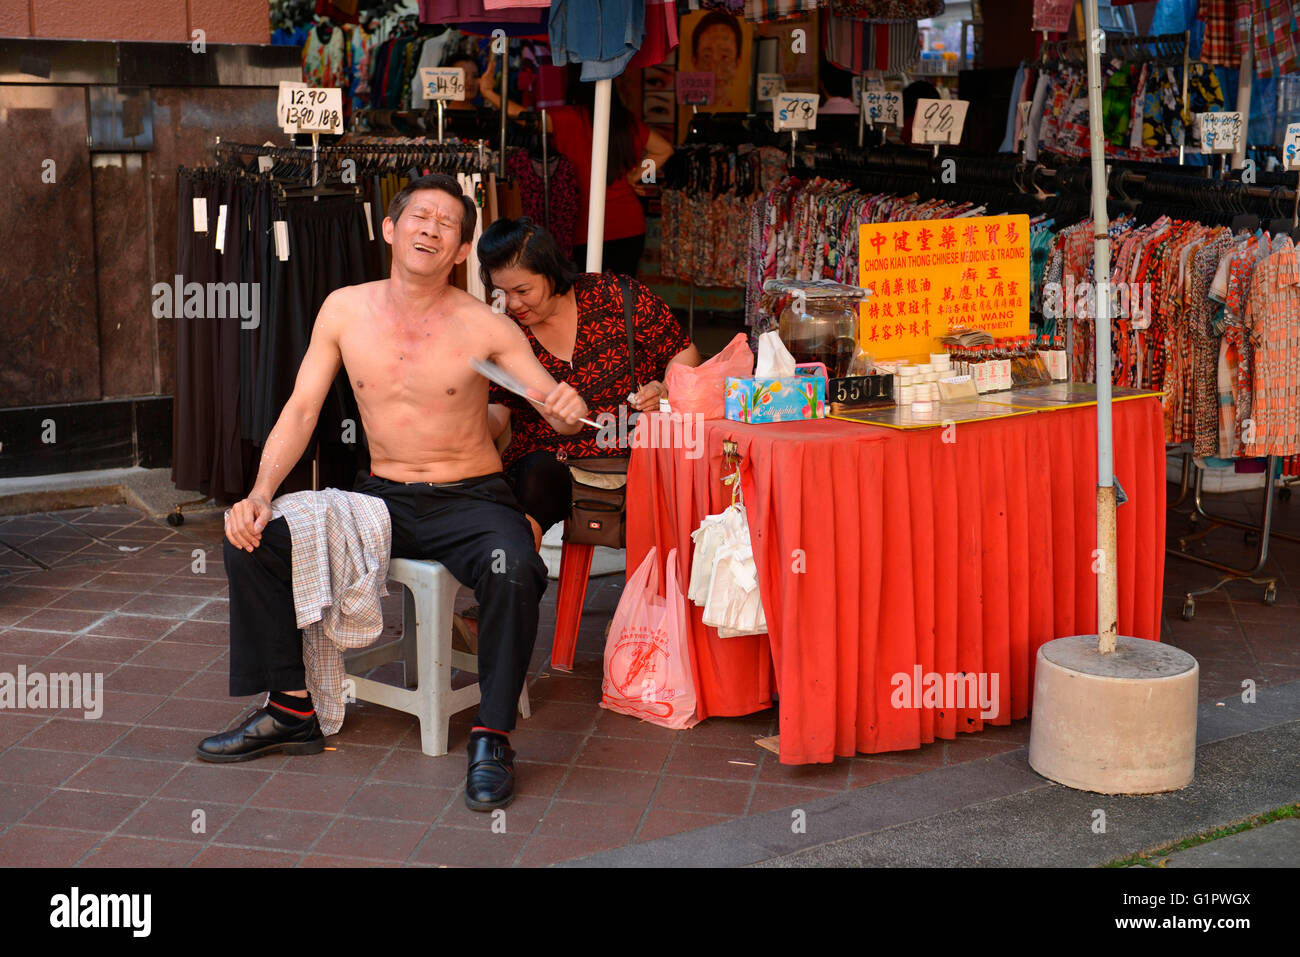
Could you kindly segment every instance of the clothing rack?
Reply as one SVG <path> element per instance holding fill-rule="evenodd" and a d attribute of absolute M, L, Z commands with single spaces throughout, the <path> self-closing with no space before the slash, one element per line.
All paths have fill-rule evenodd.
<path fill-rule="evenodd" d="M 1147 61 L 1167 65 L 1185 65 L 1184 55 L 1188 48 L 1186 33 L 1169 34 L 1132 37 L 1107 33 L 1104 57 Z M 1081 66 L 1085 65 L 1084 44 L 1082 40 L 1045 41 L 1040 50 L 1040 61 L 1048 65 L 1071 63 Z"/>

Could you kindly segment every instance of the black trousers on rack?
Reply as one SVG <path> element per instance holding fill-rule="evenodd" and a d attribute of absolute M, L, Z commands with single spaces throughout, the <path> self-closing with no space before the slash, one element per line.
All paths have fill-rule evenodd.
<path fill-rule="evenodd" d="M 508 733 L 515 727 L 517 702 L 524 685 L 537 633 L 539 604 L 547 585 L 546 567 L 534 548 L 531 529 L 501 472 L 445 484 L 401 483 L 361 473 L 353 490 L 384 499 L 391 517 L 393 558 L 428 559 L 440 561 L 457 580 L 474 590 L 478 603 L 478 655 L 481 698 L 475 724 Z M 301 630 L 297 629 L 292 590 L 292 543 L 286 519 L 276 518 L 263 529 L 260 545 L 250 553 L 224 542 L 224 558 L 229 584 L 230 618 L 230 695 L 245 696 L 267 691 L 293 691 L 305 688 Z"/>

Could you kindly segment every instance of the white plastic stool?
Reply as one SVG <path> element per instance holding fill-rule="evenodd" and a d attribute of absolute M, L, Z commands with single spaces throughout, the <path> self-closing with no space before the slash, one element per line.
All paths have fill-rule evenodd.
<path fill-rule="evenodd" d="M 441 756 L 447 753 L 450 716 L 478 704 L 480 700 L 479 683 L 451 690 L 451 668 L 478 673 L 477 656 L 452 649 L 453 612 L 456 595 L 464 588 L 441 564 L 433 561 L 391 559 L 388 579 L 403 586 L 403 631 L 400 641 L 346 657 L 347 676 L 353 683 L 356 698 L 416 715 L 420 722 L 422 751 L 429 756 Z M 405 689 L 356 675 L 400 657 L 403 661 Z M 518 701 L 522 718 L 531 717 L 526 684 Z"/>

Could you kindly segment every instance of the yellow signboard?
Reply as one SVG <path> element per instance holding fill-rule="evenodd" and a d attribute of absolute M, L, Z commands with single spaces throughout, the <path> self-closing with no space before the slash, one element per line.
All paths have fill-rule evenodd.
<path fill-rule="evenodd" d="M 859 284 L 874 292 L 860 307 L 860 344 L 876 359 L 915 357 L 944 351 L 939 339 L 954 325 L 982 328 L 996 338 L 1029 334 L 1030 249 L 1028 216 L 1020 215 L 862 224 L 859 237 Z"/>

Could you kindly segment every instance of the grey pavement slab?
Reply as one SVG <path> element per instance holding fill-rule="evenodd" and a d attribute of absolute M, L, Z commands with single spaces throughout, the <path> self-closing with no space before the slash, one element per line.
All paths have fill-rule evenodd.
<path fill-rule="evenodd" d="M 1300 819 L 1290 818 L 1270 822 L 1261 826 L 1174 853 L 1168 857 L 1167 868 L 1290 868 L 1300 866 Z"/>
<path fill-rule="evenodd" d="M 942 768 L 801 804 L 798 808 L 770 812 L 567 862 L 563 866 L 1041 866 L 1093 866 L 1168 843 L 1300 799 L 1300 682 L 1258 690 L 1251 704 L 1234 697 L 1220 706 L 1210 702 L 1198 709 L 1197 773 L 1193 784 L 1182 791 L 1146 796 L 1105 796 L 1067 789 L 1040 776 L 1029 767 L 1025 748 L 985 759 Z"/>

